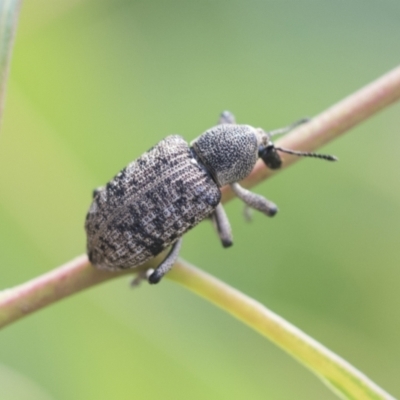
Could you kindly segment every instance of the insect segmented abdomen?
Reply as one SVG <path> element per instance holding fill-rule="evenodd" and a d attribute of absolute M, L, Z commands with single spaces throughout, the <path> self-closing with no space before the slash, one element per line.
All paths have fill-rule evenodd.
<path fill-rule="evenodd" d="M 173 243 L 183 234 L 209 215 L 219 203 L 221 198 L 220 190 L 209 175 L 199 167 L 192 155 L 189 146 L 180 136 L 175 135 L 167 137 L 135 161 L 131 163 L 111 180 L 106 186 L 98 191 L 90 208 L 85 226 L 88 238 L 87 248 L 91 262 L 100 268 L 114 270 L 135 267 L 155 256 Z"/>

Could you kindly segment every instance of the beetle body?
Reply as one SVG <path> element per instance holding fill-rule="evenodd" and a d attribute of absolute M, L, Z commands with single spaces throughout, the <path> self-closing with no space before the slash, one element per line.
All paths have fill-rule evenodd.
<path fill-rule="evenodd" d="M 174 242 L 187 231 L 209 216 L 221 200 L 220 190 L 209 174 L 202 169 L 193 156 L 187 143 L 179 136 L 169 136 L 160 142 L 137 160 L 131 163 L 111 180 L 105 187 L 97 191 L 87 217 L 86 228 L 88 236 L 88 253 L 91 262 L 99 268 L 113 270 L 132 268 L 141 264 L 160 253 Z"/>
<path fill-rule="evenodd" d="M 237 196 L 249 206 L 272 216 L 277 212 L 276 206 L 268 200 L 241 187 L 237 182 L 249 175 L 259 156 L 267 165 L 271 165 L 271 153 L 274 158 L 279 157 L 270 140 L 270 135 L 262 130 L 246 125 L 236 125 L 232 114 L 226 112 L 221 115 L 220 124 L 206 131 L 189 145 L 182 137 L 175 135 L 167 137 L 121 171 L 105 186 L 94 191 L 93 201 L 86 218 L 87 250 L 90 261 L 96 268 L 114 271 L 136 267 L 156 256 L 169 246 L 173 245 L 171 252 L 155 271 L 151 270 L 147 277 L 150 283 L 157 283 L 172 266 L 178 255 L 182 235 L 207 217 L 211 217 L 224 247 L 229 247 L 232 243 L 232 236 L 229 222 L 220 202 L 221 198 L 220 187 L 229 183 Z"/>

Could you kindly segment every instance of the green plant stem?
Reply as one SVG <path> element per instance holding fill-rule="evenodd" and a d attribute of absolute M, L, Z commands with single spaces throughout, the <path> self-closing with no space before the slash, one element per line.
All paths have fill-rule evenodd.
<path fill-rule="evenodd" d="M 273 342 L 291 355 L 307 367 L 326 383 L 329 387 L 344 399 L 355 399 L 359 400 L 370 399 L 395 399 L 374 383 L 367 377 L 344 360 L 291 324 L 258 302 L 207 273 L 190 265 L 180 259 L 169 274 L 169 278 L 218 306 Z"/>
<path fill-rule="evenodd" d="M 0 0 L 0 123 L 2 116 L 4 107 L 6 86 L 7 79 L 11 56 L 13 41 L 17 23 L 21 0 Z"/>

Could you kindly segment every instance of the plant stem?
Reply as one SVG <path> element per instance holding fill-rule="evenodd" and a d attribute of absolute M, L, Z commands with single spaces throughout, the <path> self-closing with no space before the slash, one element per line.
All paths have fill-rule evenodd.
<path fill-rule="evenodd" d="M 335 392 L 345 399 L 384 399 L 389 400 L 394 398 L 374 383 L 367 377 L 344 360 L 291 324 L 258 302 L 207 273 L 190 265 L 180 259 L 174 266 L 173 270 L 168 274 L 169 278 L 211 302 L 246 324 L 267 338 L 287 352 L 312 371 Z"/>
<path fill-rule="evenodd" d="M 333 139 L 341 134 L 354 125 L 361 122 L 400 98 L 400 66 L 391 71 L 352 95 L 333 106 L 316 117 L 311 122 L 297 128 L 290 134 L 279 140 L 277 144 L 282 147 L 311 151 Z M 92 268 L 85 257 L 82 256 L 44 275 L 24 284 L 0 292 L 0 328 L 30 313 L 69 295 L 108 279 L 120 276 L 125 273 L 107 273 Z M 251 187 L 271 176 L 273 172 L 265 167 L 263 163 L 258 162 L 250 175 L 242 182 L 244 186 Z M 283 162 L 282 169 L 294 163 L 298 158 L 282 153 Z M 222 203 L 227 202 L 234 196 L 228 187 L 222 188 L 223 196 Z M 140 269 L 153 268 L 159 258 L 143 265 Z"/>
<path fill-rule="evenodd" d="M 80 256 L 61 266 L 49 272 L 22 284 L 6 290 L 0 291 L 0 328 L 46 306 L 89 287 L 108 280 L 128 274 L 133 274 L 129 270 L 116 273 L 98 270 L 92 267 L 88 259 L 86 254 Z M 163 255 L 159 255 L 158 257 L 145 264 L 141 269 L 155 268 L 160 261 Z"/>
<path fill-rule="evenodd" d="M 17 23 L 21 0 L 1 0 L 0 3 L 0 123 L 3 112 L 5 99 L 6 84 L 10 62 L 12 46 Z"/>
<path fill-rule="evenodd" d="M 356 125 L 364 121 L 381 110 L 400 99 L 400 67 L 397 67 L 361 89 L 314 117 L 310 122 L 300 126 L 278 141 L 276 145 L 281 147 L 303 151 L 313 151 L 341 135 Z M 256 165 L 251 174 L 243 181 L 243 185 L 248 188 L 252 187 L 280 171 L 266 168 L 263 162 L 259 160 Z M 280 153 L 283 163 L 282 168 L 286 167 L 300 160 L 301 158 L 283 153 Z M 223 188 L 223 202 L 234 197 L 232 190 L 228 186 Z"/>

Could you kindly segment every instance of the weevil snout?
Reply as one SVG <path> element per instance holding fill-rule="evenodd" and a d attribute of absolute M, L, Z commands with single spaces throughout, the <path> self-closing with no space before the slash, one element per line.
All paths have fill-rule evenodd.
<path fill-rule="evenodd" d="M 327 161 L 338 161 L 335 156 L 310 152 L 293 150 L 275 146 L 271 139 L 274 136 L 289 132 L 295 128 L 310 121 L 310 118 L 303 118 L 286 127 L 267 132 L 260 128 L 257 129 L 259 143 L 258 152 L 258 157 L 262 159 L 266 166 L 272 169 L 279 169 L 282 164 L 282 160 L 278 152 L 279 151 L 292 155 L 304 157 L 311 157 L 323 159 Z"/>
<path fill-rule="evenodd" d="M 282 166 L 282 161 L 274 145 L 272 144 L 268 144 L 267 146 L 261 145 L 259 147 L 258 154 L 259 158 L 261 158 L 265 164 L 265 165 L 271 169 L 278 169 Z"/>

